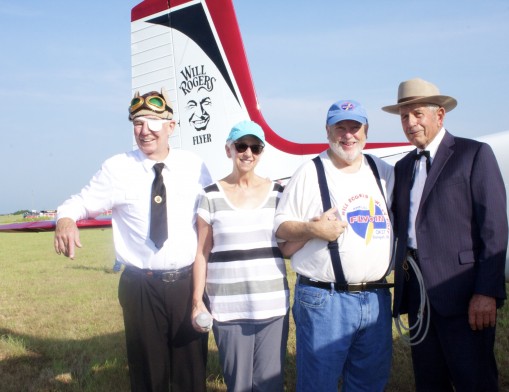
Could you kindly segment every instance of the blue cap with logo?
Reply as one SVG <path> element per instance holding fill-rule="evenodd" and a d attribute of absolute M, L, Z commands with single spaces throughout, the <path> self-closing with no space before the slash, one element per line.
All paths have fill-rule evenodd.
<path fill-rule="evenodd" d="M 341 100 L 331 105 L 329 109 L 327 115 L 327 119 L 326 124 L 329 126 L 337 123 L 344 120 L 351 120 L 356 121 L 364 125 L 368 123 L 367 114 L 365 110 L 359 102 L 352 100 Z"/>
<path fill-rule="evenodd" d="M 233 126 L 228 136 L 226 141 L 235 141 L 245 136 L 250 135 L 254 136 L 261 140 L 265 145 L 265 138 L 263 130 L 258 124 L 252 121 L 245 120 L 240 122 Z"/>

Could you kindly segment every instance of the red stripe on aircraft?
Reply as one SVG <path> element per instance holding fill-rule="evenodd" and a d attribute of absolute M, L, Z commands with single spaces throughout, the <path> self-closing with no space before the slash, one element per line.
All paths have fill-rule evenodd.
<path fill-rule="evenodd" d="M 53 219 L 48 221 L 38 221 L 24 222 L 0 225 L 0 232 L 39 232 L 54 231 L 56 223 Z M 111 226 L 111 219 L 85 219 L 77 222 L 77 226 L 81 229 L 86 228 L 106 228 Z"/>

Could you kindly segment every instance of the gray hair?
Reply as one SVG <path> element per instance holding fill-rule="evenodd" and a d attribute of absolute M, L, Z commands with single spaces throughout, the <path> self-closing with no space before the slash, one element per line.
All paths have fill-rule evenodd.
<path fill-rule="evenodd" d="M 440 108 L 440 106 L 436 104 L 427 104 L 424 106 L 431 110 L 435 112 Z"/>

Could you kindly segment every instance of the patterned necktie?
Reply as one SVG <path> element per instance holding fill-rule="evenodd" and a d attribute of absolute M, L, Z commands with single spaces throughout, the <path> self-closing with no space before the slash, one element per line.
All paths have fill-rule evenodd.
<path fill-rule="evenodd" d="M 151 200 L 150 232 L 150 238 L 158 249 L 161 248 L 168 237 L 167 217 L 166 198 L 166 190 L 162 174 L 162 171 L 164 167 L 164 163 L 158 163 L 153 166 L 155 173 L 155 177 L 152 185 Z"/>
<path fill-rule="evenodd" d="M 412 188 L 415 180 L 417 168 L 418 164 L 419 166 L 420 161 L 423 156 L 426 158 L 426 174 L 428 174 L 431 166 L 430 153 L 429 151 L 425 150 L 424 150 L 420 152 L 415 156 L 416 163 L 412 174 L 411 187 Z"/>

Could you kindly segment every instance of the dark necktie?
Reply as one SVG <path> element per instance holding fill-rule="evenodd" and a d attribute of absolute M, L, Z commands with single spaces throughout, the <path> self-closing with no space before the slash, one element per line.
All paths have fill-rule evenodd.
<path fill-rule="evenodd" d="M 161 248 L 168 237 L 167 217 L 166 200 L 166 190 L 163 179 L 162 172 L 165 163 L 158 163 L 153 166 L 155 173 L 155 177 L 152 185 L 151 200 L 150 232 L 150 238 L 158 249 Z"/>
<path fill-rule="evenodd" d="M 430 153 L 429 151 L 425 150 L 424 150 L 416 154 L 415 158 L 416 162 L 414 166 L 413 175 L 412 173 L 411 187 L 412 189 L 415 179 L 417 166 L 419 165 L 420 161 L 423 156 L 426 158 L 426 172 L 428 175 L 431 166 Z"/>

